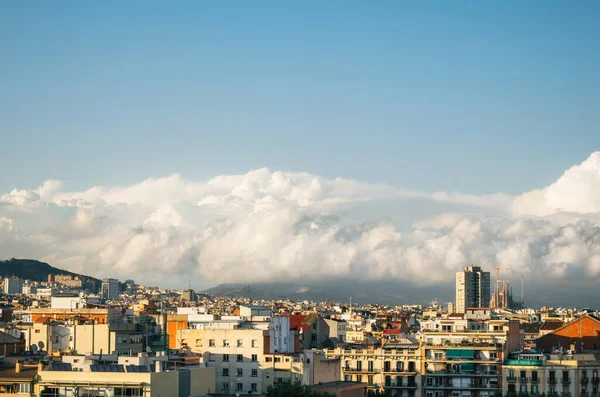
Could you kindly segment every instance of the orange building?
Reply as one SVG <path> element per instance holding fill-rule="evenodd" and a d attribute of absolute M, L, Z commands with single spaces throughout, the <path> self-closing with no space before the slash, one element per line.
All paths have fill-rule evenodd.
<path fill-rule="evenodd" d="M 92 309 L 86 308 L 68 309 L 60 308 L 33 308 L 28 310 L 31 315 L 31 322 L 42 322 L 46 319 L 58 321 L 64 321 L 68 320 L 79 321 L 92 321 L 99 324 L 106 324 L 110 322 L 113 312 L 107 308 L 94 308 Z"/>
<path fill-rule="evenodd" d="M 590 314 L 587 314 L 570 322 L 535 340 L 536 347 L 544 351 L 549 352 L 555 349 L 571 350 L 578 353 L 592 351 L 600 350 L 600 319 Z"/>
<path fill-rule="evenodd" d="M 177 337 L 178 339 L 178 331 L 182 329 L 188 329 L 188 314 L 173 314 L 167 316 L 167 331 L 169 342 L 169 348 L 174 349 L 178 348 Z"/>

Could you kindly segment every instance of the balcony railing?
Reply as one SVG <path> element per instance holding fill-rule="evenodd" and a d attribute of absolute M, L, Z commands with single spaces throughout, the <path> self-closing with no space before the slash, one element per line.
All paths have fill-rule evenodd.
<path fill-rule="evenodd" d="M 526 383 L 528 382 L 528 378 L 526 377 L 519 377 L 519 382 L 522 383 Z"/>
<path fill-rule="evenodd" d="M 598 377 L 592 377 L 591 379 L 593 384 L 597 384 L 600 383 L 600 378 Z"/>
<path fill-rule="evenodd" d="M 585 376 L 580 379 L 580 383 L 583 385 L 588 384 L 589 380 L 590 379 L 586 376 Z"/>
<path fill-rule="evenodd" d="M 537 383 L 535 384 L 539 383 L 539 378 L 535 377 L 537 378 L 533 378 L 533 377 L 530 379 L 530 383 Z"/>
<path fill-rule="evenodd" d="M 360 368 L 347 367 L 343 367 L 344 371 L 348 373 L 355 373 L 353 372 L 360 373 L 369 373 L 374 374 L 379 372 L 379 370 L 378 369 Z"/>
<path fill-rule="evenodd" d="M 562 385 L 566 385 L 564 386 L 570 385 L 571 382 L 569 378 L 562 378 L 561 381 Z"/>
<path fill-rule="evenodd" d="M 556 378 L 548 378 L 548 384 L 555 385 L 557 382 Z"/>
<path fill-rule="evenodd" d="M 517 378 L 513 376 L 507 376 L 507 382 L 510 383 L 515 383 Z"/>

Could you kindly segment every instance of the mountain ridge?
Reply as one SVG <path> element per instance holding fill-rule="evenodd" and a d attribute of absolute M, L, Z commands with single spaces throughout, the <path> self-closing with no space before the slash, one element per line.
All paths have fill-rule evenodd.
<path fill-rule="evenodd" d="M 49 274 L 56 275 L 69 275 L 73 277 L 76 276 L 84 280 L 84 287 L 86 285 L 92 289 L 97 289 L 100 283 L 100 280 L 93 277 L 72 272 L 54 267 L 47 263 L 31 259 L 21 259 L 11 258 L 7 260 L 0 260 L 0 276 L 5 277 L 17 277 L 21 279 L 41 282 L 46 281 Z"/>

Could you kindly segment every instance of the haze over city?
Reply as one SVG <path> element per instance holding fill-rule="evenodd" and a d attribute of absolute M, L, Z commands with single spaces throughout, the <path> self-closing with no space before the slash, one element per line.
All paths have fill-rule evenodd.
<path fill-rule="evenodd" d="M 228 3 L 92 3 L 2 4 L 0 17 L 0 258 L 35 258 L 67 270 L 98 277 L 132 278 L 147 285 L 202 289 L 221 283 L 310 282 L 323 279 L 397 282 L 419 287 L 432 299 L 444 285 L 453 294 L 454 275 L 466 266 L 503 267 L 503 277 L 517 282 L 523 274 L 529 296 L 541 304 L 546 298 L 584 307 L 597 290 L 600 273 L 600 83 L 599 5 L 595 2 L 572 4 L 553 2 L 451 3 L 435 4 L 388 2 L 374 4 L 335 1 L 286 4 L 276 2 Z"/>

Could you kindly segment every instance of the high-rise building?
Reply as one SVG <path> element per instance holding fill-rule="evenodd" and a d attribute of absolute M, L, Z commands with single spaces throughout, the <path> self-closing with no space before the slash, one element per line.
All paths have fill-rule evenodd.
<path fill-rule="evenodd" d="M 490 299 L 490 273 L 482 271 L 481 267 L 475 266 L 465 267 L 463 272 L 456 272 L 456 306 L 455 311 L 458 313 L 465 313 L 467 308 L 474 308 L 489 307 Z"/>
<path fill-rule="evenodd" d="M 184 301 L 192 302 L 196 300 L 196 295 L 194 290 L 192 289 L 184 289 L 181 296 L 181 300 Z"/>
<path fill-rule="evenodd" d="M 101 295 L 103 299 L 112 300 L 118 298 L 120 294 L 119 285 L 119 280 L 110 278 L 106 278 L 102 280 L 101 291 Z"/>
<path fill-rule="evenodd" d="M 4 293 L 8 295 L 18 294 L 22 293 L 23 285 L 23 280 L 20 279 L 15 277 L 9 277 L 4 279 Z"/>

